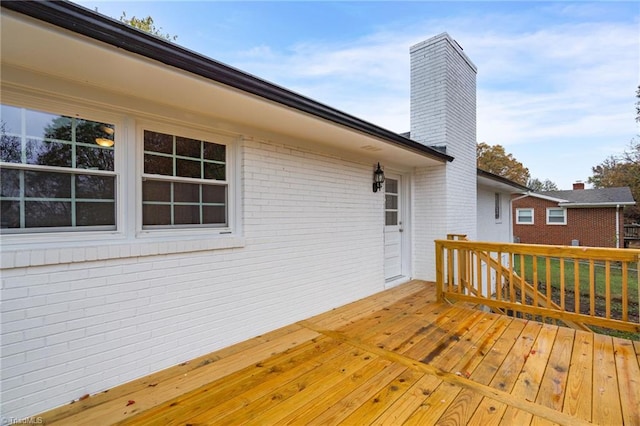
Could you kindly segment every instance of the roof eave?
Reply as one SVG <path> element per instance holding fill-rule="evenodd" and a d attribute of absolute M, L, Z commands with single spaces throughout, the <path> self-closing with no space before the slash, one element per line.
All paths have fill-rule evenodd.
<path fill-rule="evenodd" d="M 591 203 L 581 203 L 563 202 L 558 204 L 560 207 L 573 208 L 602 208 L 622 206 L 631 206 L 636 204 L 636 202 L 613 202 Z"/>
<path fill-rule="evenodd" d="M 445 162 L 452 162 L 454 157 L 333 108 L 209 58 L 165 40 L 134 28 L 75 4 L 65 1 L 28 2 L 22 1 L 3 1 L 0 6 L 33 18 L 150 59 L 263 98 L 282 105 L 375 137 L 418 154 Z"/>
<path fill-rule="evenodd" d="M 515 182 L 503 177 L 486 171 L 478 168 L 477 171 L 477 175 L 499 182 L 512 187 L 516 190 L 516 192 L 520 191 L 524 191 L 526 192 L 530 191 L 530 188 Z"/>

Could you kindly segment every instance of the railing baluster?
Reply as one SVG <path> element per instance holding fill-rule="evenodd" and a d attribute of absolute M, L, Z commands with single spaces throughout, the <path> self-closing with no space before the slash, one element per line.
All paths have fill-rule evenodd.
<path fill-rule="evenodd" d="M 565 312 L 565 265 L 564 258 L 560 258 L 560 302 L 561 310 Z"/>
<path fill-rule="evenodd" d="M 454 249 L 450 247 L 447 251 L 447 284 L 448 292 L 453 292 L 454 272 Z"/>
<path fill-rule="evenodd" d="M 580 313 L 580 271 L 579 273 L 580 266 L 579 259 L 574 259 L 574 313 Z"/>
<path fill-rule="evenodd" d="M 521 295 L 521 304 L 525 305 L 525 276 L 526 278 L 525 271 L 525 264 L 524 257 L 521 253 L 520 256 L 520 275 L 521 281 L 520 279 Z"/>
<path fill-rule="evenodd" d="M 534 255 L 533 257 L 532 255 L 532 277 L 534 291 L 533 292 L 533 306 L 538 306 L 538 257 Z"/>
<path fill-rule="evenodd" d="M 491 288 L 491 268 L 490 264 L 491 254 L 490 252 L 487 253 L 488 257 L 489 258 L 485 261 L 486 265 L 486 287 L 487 291 L 485 295 L 484 296 L 488 298 L 491 298 L 491 293 L 492 295 Z"/>
<path fill-rule="evenodd" d="M 628 321 L 628 285 L 627 287 L 628 279 L 628 263 L 623 261 L 622 265 L 622 287 L 621 291 L 622 301 L 622 321 Z"/>
<path fill-rule="evenodd" d="M 514 270 L 515 254 L 511 253 L 510 252 L 509 261 L 509 299 L 511 303 L 515 303 L 514 275 Z"/>
<path fill-rule="evenodd" d="M 499 264 L 498 266 L 499 270 L 496 270 L 495 277 L 496 277 L 495 281 L 496 285 L 496 299 L 498 300 L 502 300 L 502 271 L 503 265 L 502 261 L 503 259 L 502 254 L 499 250 L 498 255 L 498 260 Z"/>
<path fill-rule="evenodd" d="M 545 276 L 546 282 L 546 294 L 547 298 L 546 307 L 549 308 L 551 307 L 552 294 L 551 289 L 552 289 L 551 274 L 551 259 L 548 255 L 545 260 L 546 268 L 546 278 Z"/>
<path fill-rule="evenodd" d="M 589 284 L 590 306 L 590 315 L 594 316 L 595 314 L 595 271 L 594 261 L 592 258 L 589 263 Z"/>
<path fill-rule="evenodd" d="M 605 276 L 606 306 L 606 317 L 608 320 L 611 316 L 611 294 L 610 265 L 610 261 L 606 259 L 605 264 Z"/>

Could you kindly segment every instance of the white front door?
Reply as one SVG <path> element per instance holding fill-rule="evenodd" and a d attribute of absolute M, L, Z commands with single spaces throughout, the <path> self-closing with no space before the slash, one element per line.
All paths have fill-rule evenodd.
<path fill-rule="evenodd" d="M 402 221 L 403 215 L 403 199 L 402 176 L 398 175 L 388 174 L 385 178 L 384 189 L 385 187 L 385 220 L 384 243 L 384 267 L 385 281 L 390 282 L 403 276 L 403 225 Z"/>

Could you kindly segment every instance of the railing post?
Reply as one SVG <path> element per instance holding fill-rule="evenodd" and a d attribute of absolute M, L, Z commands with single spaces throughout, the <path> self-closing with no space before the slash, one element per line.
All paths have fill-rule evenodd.
<path fill-rule="evenodd" d="M 444 273 L 444 249 L 442 243 L 436 240 L 435 245 L 436 245 L 435 250 L 436 274 L 436 295 L 439 302 L 443 301 Z"/>

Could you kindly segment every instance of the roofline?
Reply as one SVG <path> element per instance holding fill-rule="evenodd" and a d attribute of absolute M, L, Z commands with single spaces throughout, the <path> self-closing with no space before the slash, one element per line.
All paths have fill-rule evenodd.
<path fill-rule="evenodd" d="M 478 168 L 477 173 L 478 175 L 509 185 L 522 191 L 531 191 L 531 189 L 526 186 L 520 184 L 511 180 L 495 174 L 486 171 Z"/>
<path fill-rule="evenodd" d="M 581 203 L 563 202 L 558 204 L 558 205 L 562 207 L 573 208 L 591 208 L 608 207 L 627 206 L 631 206 L 636 204 L 636 202 L 610 202 L 588 203 Z"/>
<path fill-rule="evenodd" d="M 317 117 L 384 140 L 389 143 L 428 157 L 449 162 L 453 161 L 454 157 L 388 130 L 328 106 L 185 48 L 127 25 L 86 8 L 66 1 L 29 1 L 14 0 L 1 2 L 2 7 L 127 51 L 237 89 Z"/>
<path fill-rule="evenodd" d="M 533 192 L 529 190 L 529 191 L 523 194 L 523 196 L 518 198 L 519 199 L 526 198 L 527 196 L 531 196 L 537 198 L 560 203 L 568 203 L 569 201 L 565 199 L 562 199 L 543 195 Z"/>

